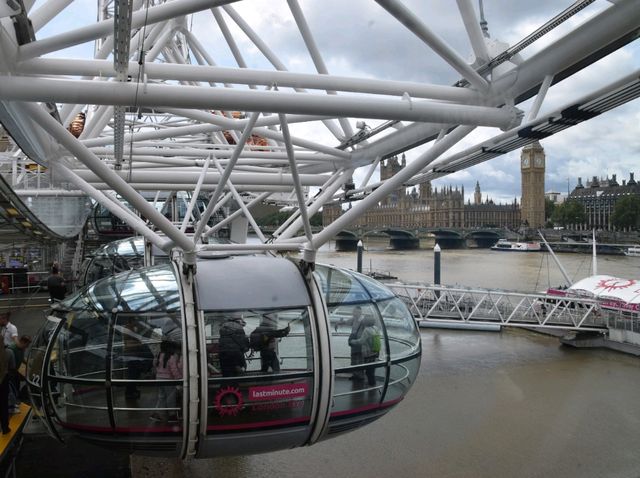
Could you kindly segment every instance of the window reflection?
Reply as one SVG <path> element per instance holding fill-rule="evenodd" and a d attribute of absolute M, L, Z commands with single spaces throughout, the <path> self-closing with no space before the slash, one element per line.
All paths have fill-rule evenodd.
<path fill-rule="evenodd" d="M 404 303 L 400 299 L 395 298 L 379 302 L 378 307 L 383 318 L 384 323 L 389 342 L 390 353 L 392 360 L 416 353 L 419 349 L 420 341 L 420 335 L 414 320 Z"/>
<path fill-rule="evenodd" d="M 294 308 L 290 309 L 255 309 L 204 313 L 207 349 L 207 361 L 209 376 L 208 405 L 208 430 L 235 430 L 240 431 L 267 426 L 283 426 L 298 422 L 302 424 L 309 421 L 313 394 L 313 359 L 308 308 Z"/>

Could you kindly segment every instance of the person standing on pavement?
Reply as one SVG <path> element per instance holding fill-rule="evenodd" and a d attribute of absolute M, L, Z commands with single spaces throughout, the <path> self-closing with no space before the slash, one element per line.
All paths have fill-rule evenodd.
<path fill-rule="evenodd" d="M 50 303 L 58 302 L 63 300 L 66 294 L 67 290 L 63 277 L 59 275 L 59 271 L 58 267 L 54 263 L 51 274 L 47 280 L 47 286 L 50 296 Z"/>
<path fill-rule="evenodd" d="M 18 331 L 16 326 L 10 322 L 10 312 L 4 312 L 0 314 L 0 333 L 2 336 L 4 345 L 8 347 L 12 344 L 18 344 Z"/>

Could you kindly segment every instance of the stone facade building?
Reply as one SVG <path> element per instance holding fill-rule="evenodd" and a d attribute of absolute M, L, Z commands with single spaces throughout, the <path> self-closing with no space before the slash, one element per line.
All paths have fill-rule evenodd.
<path fill-rule="evenodd" d="M 369 210 L 350 227 L 368 229 L 398 228 L 405 229 L 436 228 L 510 227 L 517 228 L 520 224 L 520 209 L 516 201 L 507 205 L 496 204 L 488 198 L 483 202 L 481 198 L 480 186 L 477 182 L 474 194 L 474 203 L 464 203 L 464 188 L 453 187 L 433 188 L 430 182 L 419 184 L 418 190 L 414 187 L 409 193 L 405 188 L 398 188 L 380 202 L 378 206 Z M 404 155 L 400 161 L 395 157 L 382 162 L 380 166 L 380 180 L 388 179 L 407 165 Z M 341 204 L 323 206 L 323 222 L 325 226 L 334 221 L 342 212 Z"/>
<path fill-rule="evenodd" d="M 598 177 L 594 176 L 591 181 L 587 181 L 586 187 L 582 183 L 582 178 L 578 178 L 578 183 L 574 190 L 569 194 L 569 200 L 574 200 L 579 202 L 585 207 L 586 220 L 586 224 L 578 225 L 585 229 L 593 229 L 614 230 L 611 219 L 617 201 L 623 197 L 632 195 L 640 197 L 640 185 L 634 178 L 634 173 L 630 173 L 629 181 L 622 180 L 622 184 L 618 183 L 615 173 L 611 178 L 608 177 L 599 179 Z"/>

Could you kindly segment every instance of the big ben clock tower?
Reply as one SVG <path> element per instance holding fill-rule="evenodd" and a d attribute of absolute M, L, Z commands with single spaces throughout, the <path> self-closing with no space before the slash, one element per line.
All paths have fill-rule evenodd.
<path fill-rule="evenodd" d="M 538 141 L 524 147 L 521 153 L 521 189 L 522 193 L 521 206 L 521 214 L 522 222 L 526 222 L 531 228 L 540 228 L 544 226 L 545 218 L 544 184 L 545 168 L 545 155 L 544 150 Z"/>

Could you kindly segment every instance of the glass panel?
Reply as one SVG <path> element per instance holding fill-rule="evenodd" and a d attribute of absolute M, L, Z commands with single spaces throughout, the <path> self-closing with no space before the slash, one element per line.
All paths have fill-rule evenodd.
<path fill-rule="evenodd" d="M 297 424 L 307 424 L 311 414 L 313 360 L 308 310 L 304 308 L 288 309 L 256 309 L 228 312 L 206 312 L 204 316 L 209 374 L 208 409 L 208 430 L 245 430 L 265 427 L 290 426 Z"/>
<path fill-rule="evenodd" d="M 121 429 L 146 429 L 158 431 L 174 431 L 182 428 L 182 405 L 183 389 L 181 381 L 176 381 L 175 384 L 162 384 L 151 382 L 140 383 L 136 388 L 140 393 L 139 397 L 134 401 L 126 398 L 127 390 L 127 385 L 116 385 L 111 388 L 116 428 Z"/>
<path fill-rule="evenodd" d="M 344 271 L 331 267 L 321 265 L 317 265 L 314 273 L 326 298 L 329 305 L 347 303 L 370 301 L 371 299 L 360 282 Z"/>
<path fill-rule="evenodd" d="M 27 381 L 39 388 L 43 381 L 43 370 L 44 360 L 48 343 L 52 335 L 61 320 L 55 317 L 50 316 L 37 334 L 31 345 L 27 360 Z"/>
<path fill-rule="evenodd" d="M 108 320 L 92 310 L 79 310 L 64 313 L 66 320 L 58 336 L 55 349 L 51 356 L 52 370 L 55 376 L 105 380 L 108 333 Z"/>
<path fill-rule="evenodd" d="M 372 335 L 375 331 L 380 334 L 381 344 L 378 354 L 378 358 L 385 357 L 385 347 L 378 313 L 373 304 L 359 304 L 355 305 L 344 305 L 329 308 L 329 320 L 332 328 L 331 339 L 333 359 L 336 372 L 346 367 L 364 364 L 364 352 L 369 356 L 373 340 Z M 365 319 L 376 330 L 372 331 L 367 330 L 367 334 L 363 336 L 363 330 L 370 328 L 363 323 Z"/>
<path fill-rule="evenodd" d="M 415 381 L 420 364 L 421 357 L 419 355 L 399 363 L 392 363 L 390 367 L 389 384 L 384 398 L 384 402 L 388 402 L 401 399 L 404 395 L 405 396 L 412 385 Z"/>
<path fill-rule="evenodd" d="M 89 427 L 94 429 L 111 430 L 111 425 L 109 419 L 109 415 L 106 406 L 101 407 L 97 407 L 84 404 L 79 404 L 60 401 L 56 403 L 55 412 L 58 420 L 65 426 L 72 428 L 76 425 L 86 429 Z M 83 386 L 78 386 L 78 391 L 82 392 L 85 387 L 90 389 L 82 401 L 92 403 L 92 395 L 96 396 L 96 402 L 102 403 L 106 403 L 104 387 L 98 388 Z"/>
<path fill-rule="evenodd" d="M 391 298 L 395 296 L 393 292 L 381 283 L 365 275 L 356 272 L 352 272 L 353 276 L 357 278 L 362 283 L 369 293 L 374 300 L 379 300 Z"/>
<path fill-rule="evenodd" d="M 140 380 L 153 380 L 154 366 L 154 357 L 158 354 L 163 336 L 163 326 L 167 327 L 167 333 L 171 325 L 176 325 L 175 317 L 167 316 L 163 317 L 143 315 L 118 314 L 114 326 L 114 331 L 112 351 L 112 379 L 117 380 L 123 380 L 128 381 L 125 388 L 125 399 L 129 401 L 126 406 L 135 407 L 143 406 L 141 399 L 142 395 L 138 387 Z M 180 327 L 174 333 L 176 337 L 181 339 Z"/>
<path fill-rule="evenodd" d="M 89 288 L 89 296 L 97 309 L 110 311 L 115 308 L 121 311 L 128 312 L 132 311 L 147 312 L 152 311 L 173 312 L 178 310 L 180 306 L 180 298 L 177 283 L 171 267 L 167 265 L 161 265 L 149 269 L 132 271 L 131 272 L 100 281 Z"/>
<path fill-rule="evenodd" d="M 420 349 L 420 335 L 415 321 L 404 303 L 398 297 L 393 299 L 382 301 L 377 304 L 383 319 L 389 343 L 390 354 L 391 360 L 414 354 Z"/>
<path fill-rule="evenodd" d="M 93 408 L 106 409 L 107 405 L 107 391 L 104 381 L 100 381 L 80 383 L 70 383 L 66 382 L 61 379 L 56 382 L 52 388 L 54 401 L 59 409 L 65 406 L 70 407 L 88 407 Z"/>
<path fill-rule="evenodd" d="M 238 376 L 247 373 L 270 373 L 309 372 L 313 370 L 311 343 L 308 313 L 307 309 L 294 309 L 264 310 L 255 309 L 229 312 L 205 312 L 204 319 L 208 357 L 209 376 Z M 252 331 L 255 340 L 251 343 Z"/>

